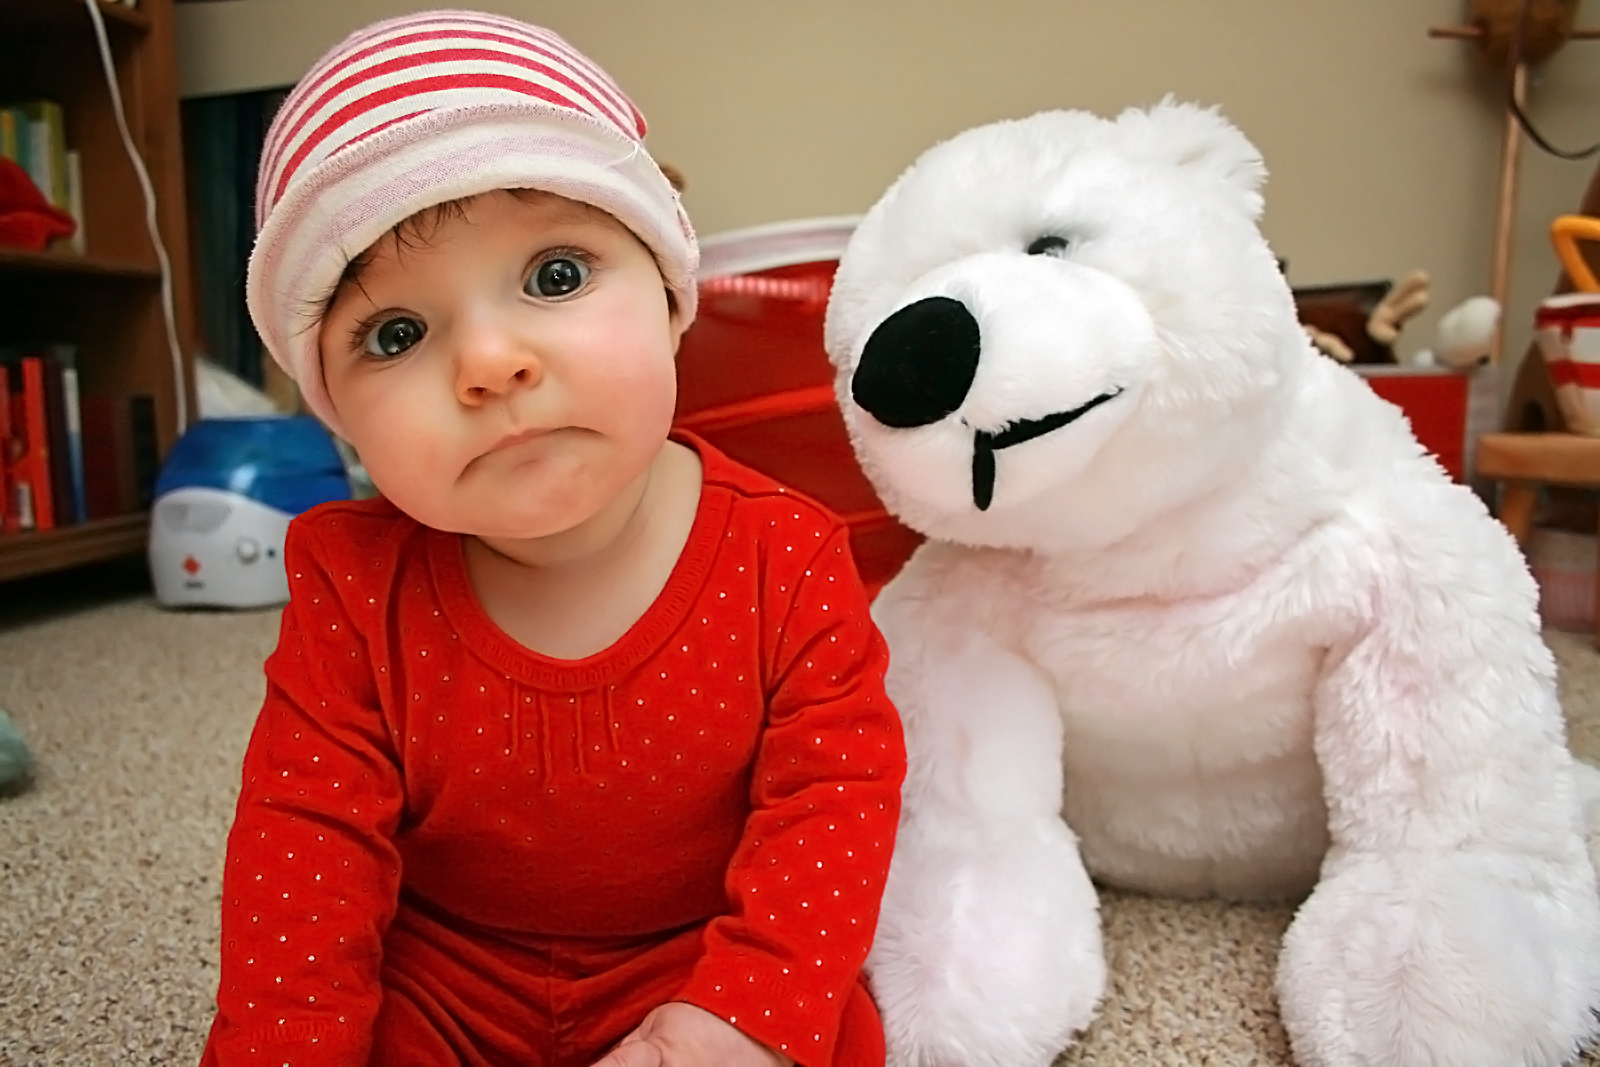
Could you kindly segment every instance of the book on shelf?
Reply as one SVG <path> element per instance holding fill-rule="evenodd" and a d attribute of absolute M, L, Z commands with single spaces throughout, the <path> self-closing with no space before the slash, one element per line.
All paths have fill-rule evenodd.
<path fill-rule="evenodd" d="M 82 397 L 82 425 L 87 511 L 90 522 L 140 511 L 134 465 L 128 460 L 133 454 L 133 438 L 129 407 L 123 398 L 100 395 Z"/>
<path fill-rule="evenodd" d="M 37 99 L 17 105 L 26 117 L 31 138 L 31 156 L 34 162 L 32 173 L 36 184 L 54 206 L 65 210 L 69 203 L 66 186 L 66 141 L 64 115 L 61 106 L 53 100 Z"/>
<path fill-rule="evenodd" d="M 78 372 L 75 366 L 68 364 L 62 367 L 65 431 L 70 486 L 75 520 L 80 523 L 88 522 L 86 477 L 81 426 L 81 401 Z"/>
<path fill-rule="evenodd" d="M 13 109 L 0 107 L 0 156 L 22 164 L 19 155 L 21 150 L 18 141 L 17 114 Z"/>
<path fill-rule="evenodd" d="M 0 364 L 0 535 L 18 532 L 20 522 L 12 479 L 13 449 L 20 455 L 20 441 L 14 437 L 12 429 L 10 371 L 4 364 Z"/>
<path fill-rule="evenodd" d="M 0 534 L 50 530 L 147 510 L 159 466 L 155 400 L 150 394 L 108 395 L 82 393 L 73 345 L 54 345 L 36 349 L 0 351 L 0 396 L 8 416 L 0 424 L 0 485 L 5 488 L 4 511 L 0 515 Z"/>
<path fill-rule="evenodd" d="M 0 106 L 0 154 L 16 162 L 37 186 L 38 176 L 33 161 L 33 139 L 30 119 L 20 107 Z"/>
<path fill-rule="evenodd" d="M 8 454 L 8 480 L 13 488 L 14 498 L 12 504 L 19 530 L 47 530 L 55 527 L 49 452 L 50 442 L 43 363 L 38 358 L 25 356 L 15 360 L 9 367 L 12 441 Z"/>
<path fill-rule="evenodd" d="M 86 521 L 84 474 L 82 463 L 81 418 L 75 345 L 55 344 L 37 356 L 44 362 L 52 483 L 52 495 L 56 524 L 60 526 L 78 524 Z"/>
<path fill-rule="evenodd" d="M 79 522 L 72 506 L 73 493 L 67 436 L 66 400 L 62 366 L 52 354 L 24 357 L 42 363 L 45 398 L 46 430 L 48 437 L 48 460 L 51 502 L 55 526 L 69 526 Z"/>
<path fill-rule="evenodd" d="M 87 248 L 84 222 L 85 218 L 81 153 L 74 149 L 68 149 L 65 154 L 68 203 L 66 209 L 76 223 L 76 227 L 72 235 L 65 239 L 69 250 L 74 254 L 81 256 L 87 254 Z"/>

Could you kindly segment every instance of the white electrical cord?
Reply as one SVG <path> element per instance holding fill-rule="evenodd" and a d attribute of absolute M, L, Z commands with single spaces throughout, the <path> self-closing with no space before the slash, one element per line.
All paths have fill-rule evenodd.
<path fill-rule="evenodd" d="M 188 411 L 184 360 L 177 334 L 171 265 L 158 228 L 155 191 L 147 169 L 128 127 L 106 27 L 97 0 L 84 0 L 94 26 L 104 73 L 119 133 L 144 195 L 146 207 L 146 225 L 158 259 L 161 281 L 161 299 L 168 344 L 172 364 L 177 431 L 181 434 L 188 426 Z"/>

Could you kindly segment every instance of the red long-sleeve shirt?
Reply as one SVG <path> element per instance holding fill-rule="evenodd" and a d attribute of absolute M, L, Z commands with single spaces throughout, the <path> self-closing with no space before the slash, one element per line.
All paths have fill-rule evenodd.
<path fill-rule="evenodd" d="M 805 1064 L 830 1063 L 842 1005 L 870 946 L 896 825 L 904 755 L 898 720 L 881 687 L 886 655 L 848 551 L 846 528 L 824 510 L 693 440 L 705 467 L 699 510 L 686 546 L 661 596 L 615 646 L 581 661 L 552 660 L 518 645 L 486 617 L 470 588 L 460 537 L 423 527 L 380 500 L 322 505 L 293 522 L 285 551 L 291 592 L 277 649 L 267 663 L 268 693 L 247 753 L 223 882 L 222 972 L 208 1063 L 364 1064 L 386 984 L 426 984 L 428 964 L 387 935 L 398 911 L 424 916 L 439 959 L 455 968 L 433 999 L 461 1003 L 449 1025 L 474 1028 L 474 982 L 518 1005 L 547 989 L 517 955 L 535 942 L 666 944 L 700 925 L 700 946 L 676 993 Z M 497 1032 L 470 1036 L 503 1049 L 524 1047 Z"/>

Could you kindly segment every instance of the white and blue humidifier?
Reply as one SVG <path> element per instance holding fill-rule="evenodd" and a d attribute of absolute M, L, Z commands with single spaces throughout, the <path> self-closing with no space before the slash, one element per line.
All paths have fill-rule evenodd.
<path fill-rule="evenodd" d="M 156 597 L 163 606 L 249 608 L 282 604 L 289 599 L 283 553 L 288 523 L 298 514 L 326 501 L 351 497 L 351 485 L 337 447 L 327 430 L 310 416 L 268 416 L 200 420 L 192 426 L 172 447 L 154 487 L 148 556 Z"/>

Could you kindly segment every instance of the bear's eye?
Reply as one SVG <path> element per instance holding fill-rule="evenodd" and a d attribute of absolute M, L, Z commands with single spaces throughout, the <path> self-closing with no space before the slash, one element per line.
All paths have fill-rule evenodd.
<path fill-rule="evenodd" d="M 1060 256 L 1067 251 L 1069 243 L 1066 238 L 1054 235 L 1044 235 L 1036 238 L 1028 245 L 1026 250 L 1028 255 L 1049 255 Z"/>

